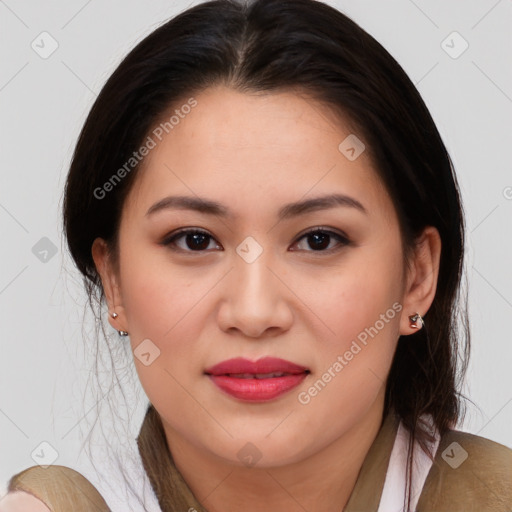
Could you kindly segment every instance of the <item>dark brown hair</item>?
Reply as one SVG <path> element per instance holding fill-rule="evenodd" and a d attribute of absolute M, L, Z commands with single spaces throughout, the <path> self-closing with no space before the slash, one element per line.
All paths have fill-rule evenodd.
<path fill-rule="evenodd" d="M 117 262 L 117 236 L 122 206 L 140 166 L 136 166 L 101 200 L 95 193 L 137 150 L 155 125 L 171 107 L 213 85 L 223 84 L 242 92 L 294 91 L 312 97 L 349 119 L 368 148 L 376 168 L 394 203 L 399 218 L 404 250 L 404 266 L 408 263 L 416 238 L 426 226 L 434 226 L 440 233 L 442 248 L 436 294 L 430 309 L 424 316 L 426 326 L 411 336 L 400 336 L 386 387 L 385 412 L 394 409 L 413 436 L 424 446 L 429 434 L 419 420 L 421 415 L 430 414 L 441 434 L 458 423 L 461 416 L 461 396 L 457 391 L 466 368 L 470 341 L 466 301 L 461 292 L 464 248 L 464 217 L 457 181 L 449 155 L 427 108 L 415 87 L 401 67 L 377 41 L 341 12 L 314 0 L 256 0 L 245 4 L 232 0 L 214 0 L 191 8 L 165 23 L 142 41 L 128 54 L 103 87 L 88 116 L 77 143 L 66 185 L 63 211 L 65 231 L 71 254 L 84 279 L 91 306 L 99 308 L 104 298 L 101 282 L 91 255 L 91 247 L 95 238 L 102 237 L 108 242 L 113 259 Z M 165 490 L 164 473 L 155 465 L 153 476 Z M 413 460 L 409 457 L 409 480 Z"/>

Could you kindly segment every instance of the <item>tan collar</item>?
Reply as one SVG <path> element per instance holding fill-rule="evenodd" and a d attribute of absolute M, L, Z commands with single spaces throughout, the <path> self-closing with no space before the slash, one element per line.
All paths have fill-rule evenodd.
<path fill-rule="evenodd" d="M 366 456 L 360 471 L 357 481 L 346 506 L 343 512 L 377 512 L 382 494 L 387 471 L 391 455 L 399 424 L 399 418 L 391 410 L 384 420 L 382 425 Z"/>

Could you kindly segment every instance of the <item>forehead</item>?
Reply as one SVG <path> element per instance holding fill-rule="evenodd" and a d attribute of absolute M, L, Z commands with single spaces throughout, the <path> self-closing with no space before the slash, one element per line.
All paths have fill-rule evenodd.
<path fill-rule="evenodd" d="M 168 194 L 182 194 L 213 198 L 225 204 L 233 205 L 233 210 L 251 208 L 273 203 L 287 203 L 308 195 L 319 195 L 337 192 L 358 197 L 364 203 L 371 203 L 383 210 L 392 207 L 369 156 L 365 150 L 354 160 L 347 157 L 340 148 L 348 137 L 357 137 L 350 123 L 319 102 L 291 92 L 256 94 L 243 93 L 221 86 L 206 90 L 193 97 L 197 104 L 191 109 L 180 110 L 180 104 L 174 105 L 170 111 L 164 114 L 152 133 L 155 146 L 145 158 L 130 195 L 138 198 L 137 202 L 142 208 Z M 177 110 L 181 113 L 177 124 L 165 124 Z"/>

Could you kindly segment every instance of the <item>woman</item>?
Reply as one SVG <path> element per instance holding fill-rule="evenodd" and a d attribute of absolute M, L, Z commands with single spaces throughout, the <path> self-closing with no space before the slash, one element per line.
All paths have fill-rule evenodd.
<path fill-rule="evenodd" d="M 464 372 L 469 339 L 466 314 L 459 304 L 464 248 L 464 217 L 456 178 L 445 147 L 424 102 L 398 63 L 369 35 L 340 12 L 313 0 L 256 0 L 249 5 L 221 0 L 194 6 L 153 32 L 127 56 L 102 89 L 80 135 L 66 185 L 64 219 L 68 245 L 92 299 L 97 291 L 111 326 L 130 342 L 137 374 L 150 402 L 137 442 L 139 457 L 133 469 L 137 486 L 149 481 L 152 493 L 128 504 L 106 495 L 101 481 L 83 482 L 86 494 L 113 510 L 293 511 L 484 510 L 502 511 L 512 508 L 512 450 L 483 438 L 454 430 L 462 415 L 457 383 Z M 51 484 L 26 480 L 45 470 L 32 468 L 10 480 L 11 500 L 27 491 L 57 511 L 63 504 L 41 495 Z M 57 467 L 55 489 L 65 480 L 66 468 Z"/>

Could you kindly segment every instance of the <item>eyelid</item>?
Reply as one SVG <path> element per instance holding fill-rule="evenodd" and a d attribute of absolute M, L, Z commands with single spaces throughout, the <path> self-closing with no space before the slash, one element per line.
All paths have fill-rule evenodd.
<path fill-rule="evenodd" d="M 339 244 L 338 246 L 333 248 L 319 251 L 310 250 L 305 252 L 322 254 L 320 253 L 329 254 L 334 251 L 338 250 L 345 246 L 352 245 L 352 241 L 343 231 L 325 226 L 317 226 L 315 227 L 309 228 L 297 236 L 292 245 L 296 244 L 304 238 L 318 232 L 330 235 L 338 240 Z M 175 240 L 177 240 L 180 236 L 190 234 L 201 234 L 209 237 L 220 245 L 222 245 L 209 232 L 201 228 L 188 227 L 186 228 L 181 228 L 165 236 L 160 244 L 167 247 L 176 252 L 194 253 L 198 254 L 212 252 L 209 250 L 194 251 L 171 247 Z"/>

